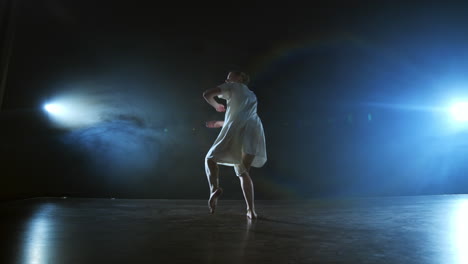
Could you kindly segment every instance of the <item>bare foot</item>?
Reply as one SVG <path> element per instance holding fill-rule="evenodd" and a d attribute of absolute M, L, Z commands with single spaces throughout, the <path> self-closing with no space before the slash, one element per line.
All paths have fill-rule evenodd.
<path fill-rule="evenodd" d="M 217 201 L 219 197 L 223 192 L 222 188 L 218 188 L 212 193 L 211 194 L 208 203 L 208 205 L 210 209 L 210 213 L 213 214 L 214 214 L 215 209 L 217 204 Z"/>
<path fill-rule="evenodd" d="M 247 210 L 247 217 L 250 219 L 255 219 L 257 218 L 257 214 L 252 210 L 248 209 L 250 210 Z"/>

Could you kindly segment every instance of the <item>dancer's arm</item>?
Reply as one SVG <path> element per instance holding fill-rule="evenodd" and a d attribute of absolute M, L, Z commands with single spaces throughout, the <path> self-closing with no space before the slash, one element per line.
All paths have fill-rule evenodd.
<path fill-rule="evenodd" d="M 224 123 L 224 121 L 207 121 L 206 124 L 207 127 L 210 128 L 218 128 L 223 127 Z"/>
<path fill-rule="evenodd" d="M 218 87 L 211 89 L 205 91 L 203 94 L 204 99 L 211 105 L 219 112 L 225 112 L 226 110 L 224 105 L 218 103 L 214 98 L 214 97 L 222 94 L 221 89 Z"/>

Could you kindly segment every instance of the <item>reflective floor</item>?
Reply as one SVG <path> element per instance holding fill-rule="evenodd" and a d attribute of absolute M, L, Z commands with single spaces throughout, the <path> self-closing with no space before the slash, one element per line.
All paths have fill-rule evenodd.
<path fill-rule="evenodd" d="M 261 219 L 249 222 L 243 214 L 245 205 L 243 201 L 219 200 L 216 215 L 209 215 L 205 200 L 128 200 L 60 198 L 41 198 L 17 201 L 0 204 L 1 214 L 1 263 L 217 263 L 420 263 L 455 264 L 468 263 L 468 195 L 449 195 L 443 196 L 395 197 L 387 198 L 295 201 L 257 201 L 256 206 Z"/>

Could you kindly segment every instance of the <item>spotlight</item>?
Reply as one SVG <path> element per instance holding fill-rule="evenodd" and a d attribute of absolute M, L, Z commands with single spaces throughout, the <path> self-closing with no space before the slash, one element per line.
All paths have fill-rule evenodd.
<path fill-rule="evenodd" d="M 460 122 L 468 121 L 468 102 L 458 102 L 460 103 L 455 103 L 450 109 L 453 119 L 454 119 L 457 121 L 462 121 Z"/>
<path fill-rule="evenodd" d="M 60 114 L 64 112 L 64 108 L 61 105 L 57 104 L 45 104 L 44 107 L 45 110 L 50 113 L 55 115 Z"/>
<path fill-rule="evenodd" d="M 58 97 L 53 100 L 48 102 L 43 105 L 43 109 L 54 123 L 59 126 L 69 128 L 75 128 L 92 125 L 100 121 L 100 115 L 105 109 L 105 107 L 101 106 L 91 97 L 75 95 L 70 95 L 68 96 L 64 96 Z"/>

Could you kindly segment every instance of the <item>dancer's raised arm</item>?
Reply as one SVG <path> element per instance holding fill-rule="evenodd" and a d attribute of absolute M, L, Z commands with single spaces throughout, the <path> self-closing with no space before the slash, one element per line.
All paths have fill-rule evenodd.
<path fill-rule="evenodd" d="M 225 112 L 226 110 L 224 105 L 223 104 L 219 104 L 214 98 L 216 96 L 221 95 L 222 92 L 220 88 L 218 87 L 204 91 L 203 96 L 208 103 L 216 109 L 216 111 L 221 112 Z"/>

